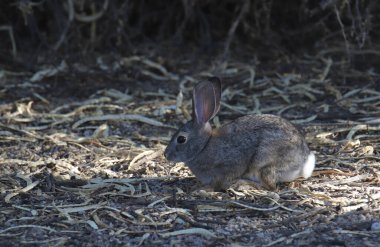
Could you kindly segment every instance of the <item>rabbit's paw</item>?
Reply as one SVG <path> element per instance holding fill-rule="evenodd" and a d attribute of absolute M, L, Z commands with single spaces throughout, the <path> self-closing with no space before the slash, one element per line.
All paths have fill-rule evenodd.
<path fill-rule="evenodd" d="M 231 188 L 235 190 L 243 191 L 244 190 L 264 190 L 263 186 L 259 183 L 256 181 L 248 179 L 239 179 L 233 183 L 230 187 Z"/>
<path fill-rule="evenodd" d="M 213 187 L 210 185 L 205 185 L 197 184 L 193 186 L 192 186 L 190 190 L 192 194 L 193 193 L 197 193 L 202 191 L 205 192 L 213 192 L 215 191 Z"/>

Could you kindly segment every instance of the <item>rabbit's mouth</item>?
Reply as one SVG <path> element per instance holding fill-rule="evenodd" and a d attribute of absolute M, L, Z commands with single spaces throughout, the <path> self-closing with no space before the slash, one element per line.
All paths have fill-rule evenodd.
<path fill-rule="evenodd" d="M 165 151 L 164 155 L 167 160 L 172 163 L 182 162 L 182 160 L 181 160 L 177 157 L 174 155 L 170 155 L 170 153 L 166 153 Z"/>
<path fill-rule="evenodd" d="M 172 162 L 176 162 L 175 158 L 176 157 L 172 155 L 168 149 L 168 147 L 164 152 L 164 156 L 167 160 Z"/>
<path fill-rule="evenodd" d="M 166 149 L 164 152 L 164 156 L 169 162 L 174 163 L 182 162 L 186 162 L 188 160 L 185 160 L 175 152 L 170 151 L 172 150 Z"/>

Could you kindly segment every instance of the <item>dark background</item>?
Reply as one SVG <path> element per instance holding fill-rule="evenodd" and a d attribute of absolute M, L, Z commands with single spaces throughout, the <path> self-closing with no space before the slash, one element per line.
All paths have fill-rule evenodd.
<path fill-rule="evenodd" d="M 96 54 L 116 54 L 122 56 L 136 55 L 159 56 L 176 59 L 191 55 L 194 62 L 198 60 L 220 63 L 234 57 L 246 62 L 258 61 L 265 64 L 270 64 L 280 57 L 289 56 L 316 55 L 327 49 L 323 57 L 331 57 L 335 60 L 349 60 L 347 66 L 362 70 L 377 66 L 379 56 L 377 52 L 379 45 L 379 2 L 374 0 L 353 0 L 349 1 L 329 0 L 313 1 L 309 0 L 275 1 L 254 0 L 248 1 L 234 1 L 230 0 L 214 1 L 207 0 L 159 1 L 149 0 L 135 1 L 61 1 L 56 0 L 40 1 L 1 1 L 0 25 L 12 29 L 17 54 L 12 54 L 12 44 L 9 32 L 2 29 L 0 33 L 0 66 L 22 68 L 33 71 L 42 63 L 56 63 L 64 59 L 87 59 Z"/>

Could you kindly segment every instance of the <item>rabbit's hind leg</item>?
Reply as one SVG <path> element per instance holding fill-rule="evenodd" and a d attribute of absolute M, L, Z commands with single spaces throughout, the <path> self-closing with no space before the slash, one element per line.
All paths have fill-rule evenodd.
<path fill-rule="evenodd" d="M 269 190 L 276 191 L 277 189 L 277 182 L 278 178 L 277 173 L 275 167 L 269 166 L 269 165 L 261 168 L 259 172 L 260 177 L 260 181 L 263 186 L 267 189 Z"/>

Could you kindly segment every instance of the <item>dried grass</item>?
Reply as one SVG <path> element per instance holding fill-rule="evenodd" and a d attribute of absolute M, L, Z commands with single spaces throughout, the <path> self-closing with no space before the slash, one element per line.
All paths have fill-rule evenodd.
<path fill-rule="evenodd" d="M 91 243 L 96 244 L 104 243 L 142 245 L 177 243 L 181 245 L 228 243 L 232 245 L 248 244 L 264 246 L 308 244 L 317 243 L 318 237 L 358 241 L 365 236 L 370 244 L 379 241 L 378 232 L 369 230 L 368 225 L 379 219 L 379 127 L 378 118 L 380 110 L 379 93 L 372 87 L 341 86 L 331 83 L 330 75 L 336 72 L 333 59 L 309 61 L 318 64 L 306 78 L 303 73 L 269 74 L 263 76 L 252 67 L 236 63 L 227 64 L 229 69 L 219 74 L 226 80 L 223 90 L 221 114 L 214 120 L 217 125 L 243 114 L 270 113 L 281 115 L 305 127 L 308 142 L 317 155 L 317 168 L 311 179 L 284 184 L 277 193 L 249 187 L 233 188 L 226 192 L 190 191 L 196 182 L 186 167 L 170 165 L 162 156 L 162 151 L 172 132 L 172 127 L 188 119 L 191 105 L 190 96 L 193 83 L 209 73 L 209 68 L 191 76 L 179 74 L 148 58 L 135 56 L 116 61 L 123 66 L 138 67 L 147 78 L 177 84 L 179 89 L 174 92 L 166 91 L 163 83 L 156 92 L 122 92 L 114 89 L 100 90 L 90 98 L 79 102 L 64 102 L 59 104 L 45 95 L 34 94 L 34 99 L 18 100 L 11 109 L 2 111 L 0 138 L 2 144 L 0 185 L 2 197 L 0 205 L 2 224 L 0 235 L 3 243 L 8 239 L 19 243 L 43 245 L 58 245 Z M 29 87 L 41 87 L 40 80 L 49 80 L 49 76 L 70 73 L 65 70 L 45 68 L 29 77 Z M 4 87 L 5 90 L 25 87 L 24 80 L 8 75 L 16 84 Z M 100 236 L 104 240 L 84 239 L 79 235 L 85 233 L 91 236 Z M 365 225 L 352 228 L 350 223 L 361 223 Z M 337 114 L 336 107 L 345 114 Z M 229 83 L 235 79 L 241 83 Z"/>

